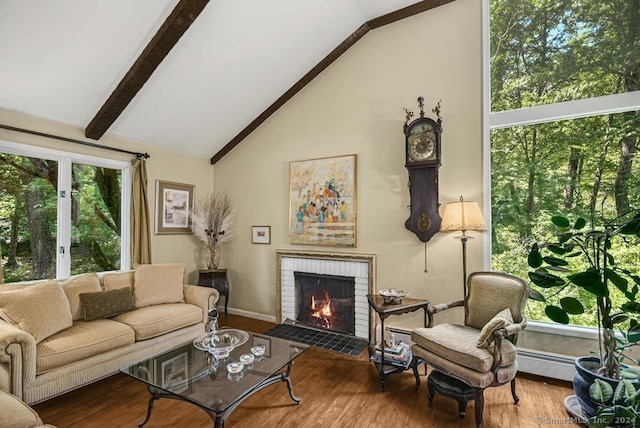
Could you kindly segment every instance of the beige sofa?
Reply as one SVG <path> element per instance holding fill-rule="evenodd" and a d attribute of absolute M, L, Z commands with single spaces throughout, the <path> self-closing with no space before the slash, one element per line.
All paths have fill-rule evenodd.
<path fill-rule="evenodd" d="M 37 403 L 116 373 L 120 368 L 188 341 L 203 333 L 209 309 L 214 307 L 220 294 L 212 288 L 184 284 L 184 265 L 180 264 L 137 265 L 134 271 L 99 274 L 91 273 L 78 276 L 65 281 L 48 280 L 29 283 L 7 284 L 0 286 L 0 389 L 11 393 L 29 404 Z"/>

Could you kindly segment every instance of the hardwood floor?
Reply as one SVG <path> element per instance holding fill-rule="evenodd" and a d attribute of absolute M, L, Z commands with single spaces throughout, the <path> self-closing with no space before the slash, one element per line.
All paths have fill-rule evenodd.
<path fill-rule="evenodd" d="M 378 374 L 373 365 L 367 361 L 366 351 L 358 358 L 319 349 L 311 348 L 296 360 L 291 375 L 295 394 L 303 400 L 297 405 L 291 400 L 284 383 L 273 385 L 248 398 L 227 419 L 227 427 L 322 427 L 326 428 L 359 427 L 433 427 L 437 428 L 462 427 L 475 427 L 474 402 L 469 402 L 464 420 L 459 418 L 455 400 L 437 395 L 432 402 L 427 401 L 426 376 L 422 376 L 419 392 L 414 390 L 415 380 L 411 371 L 387 377 L 386 392 L 381 392 Z M 119 374 L 34 406 L 44 421 L 60 428 L 123 427 L 134 427 L 145 418 L 149 394 L 143 384 L 124 375 Z M 551 425 L 580 426 L 571 420 L 563 405 L 564 398 L 573 393 L 570 383 L 521 374 L 518 378 L 517 389 L 520 401 L 516 406 L 512 402 L 509 385 L 485 390 L 484 427 L 535 427 Z M 145 427 L 212 427 L 212 421 L 205 412 L 190 404 L 170 399 L 161 399 L 155 402 L 151 418 Z M 221 324 L 257 332 L 266 332 L 273 324 L 230 314 L 226 320 L 223 314 Z"/>

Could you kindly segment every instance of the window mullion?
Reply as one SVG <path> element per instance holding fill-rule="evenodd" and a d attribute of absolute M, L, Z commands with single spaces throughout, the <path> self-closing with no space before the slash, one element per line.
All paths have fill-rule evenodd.
<path fill-rule="evenodd" d="M 59 161 L 58 182 L 58 203 L 57 226 L 57 278 L 68 278 L 70 275 L 70 268 L 71 254 L 70 250 L 71 240 L 71 180 L 72 161 L 68 158 L 64 158 Z"/>

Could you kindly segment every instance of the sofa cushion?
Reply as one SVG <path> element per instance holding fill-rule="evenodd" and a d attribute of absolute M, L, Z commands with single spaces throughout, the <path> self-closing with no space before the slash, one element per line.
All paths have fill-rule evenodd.
<path fill-rule="evenodd" d="M 184 290 L 183 292 L 185 265 L 181 263 L 169 263 L 165 264 L 154 264 L 136 265 L 134 277 L 134 300 L 138 308 L 153 305 L 168 303 L 177 303 L 184 302 Z"/>
<path fill-rule="evenodd" d="M 83 314 L 79 298 L 80 293 L 97 292 L 101 291 L 100 281 L 96 273 L 87 273 L 69 279 L 61 283 L 62 287 L 69 302 L 74 322 L 83 318 Z"/>
<path fill-rule="evenodd" d="M 17 326 L 24 331 L 32 335 L 37 343 L 54 334 L 71 326 L 73 322 L 69 302 L 60 284 L 54 280 L 49 280 L 13 291 L 4 291 L 0 293 L 0 317 L 9 323 Z"/>
<path fill-rule="evenodd" d="M 513 321 L 510 309 L 506 308 L 494 316 L 482 329 L 478 338 L 477 347 L 489 347 L 493 344 L 494 340 L 493 333 L 497 330 L 512 324 Z"/>
<path fill-rule="evenodd" d="M 486 372 L 490 370 L 493 364 L 493 354 L 487 349 L 476 346 L 481 331 L 471 327 L 451 324 L 441 324 L 430 328 L 419 328 L 412 330 L 411 339 L 416 345 L 424 348 L 441 357 L 478 372 Z M 502 357 L 501 366 L 506 367 L 514 363 L 516 356 L 516 347 L 509 340 L 502 340 Z"/>
<path fill-rule="evenodd" d="M 127 286 L 119 289 L 89 293 L 84 293 L 80 294 L 80 298 L 83 314 L 84 321 L 89 321 L 97 319 L 111 317 L 127 311 L 135 309 L 135 305 L 131 289 Z"/>
<path fill-rule="evenodd" d="M 183 303 L 174 303 L 170 304 L 166 304 L 143 307 L 119 315 L 111 319 L 123 323 L 131 327 L 135 332 L 136 341 L 144 340 L 154 337 L 192 325 L 202 321 L 202 309 L 194 305 Z"/>
<path fill-rule="evenodd" d="M 88 322 L 78 321 L 68 328 L 47 338 L 37 345 L 36 356 L 36 370 L 38 374 L 99 354 L 134 343 L 135 337 L 133 330 L 124 324 L 110 320 L 102 319 Z"/>
<path fill-rule="evenodd" d="M 123 272 L 105 274 L 102 278 L 102 282 L 105 290 L 108 291 L 121 288 L 128 287 L 133 289 L 134 279 L 134 271 L 127 271 Z"/>
<path fill-rule="evenodd" d="M 36 412 L 20 399 L 14 395 L 4 391 L 0 391 L 0 427 L 15 428 L 28 428 L 40 426 L 42 425 L 42 421 Z"/>

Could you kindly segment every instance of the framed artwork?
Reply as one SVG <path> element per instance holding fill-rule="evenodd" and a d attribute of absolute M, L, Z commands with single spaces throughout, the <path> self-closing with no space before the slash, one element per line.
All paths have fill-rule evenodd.
<path fill-rule="evenodd" d="M 157 235 L 164 234 L 180 234 L 191 233 L 191 222 L 189 213 L 193 209 L 194 201 L 194 185 L 185 184 L 156 180 L 156 225 L 155 232 Z"/>
<path fill-rule="evenodd" d="M 187 351 L 183 351 L 175 354 L 169 354 L 166 359 L 159 361 L 157 374 L 160 381 L 161 388 L 175 392 L 182 392 L 188 389 L 189 385 L 189 377 L 188 373 L 189 363 L 189 355 Z"/>
<path fill-rule="evenodd" d="M 289 243 L 296 244 L 331 246 L 356 247 L 356 154 L 332 157 L 289 162 Z"/>
<path fill-rule="evenodd" d="M 252 244 L 271 244 L 270 235 L 270 226 L 252 226 Z"/>

